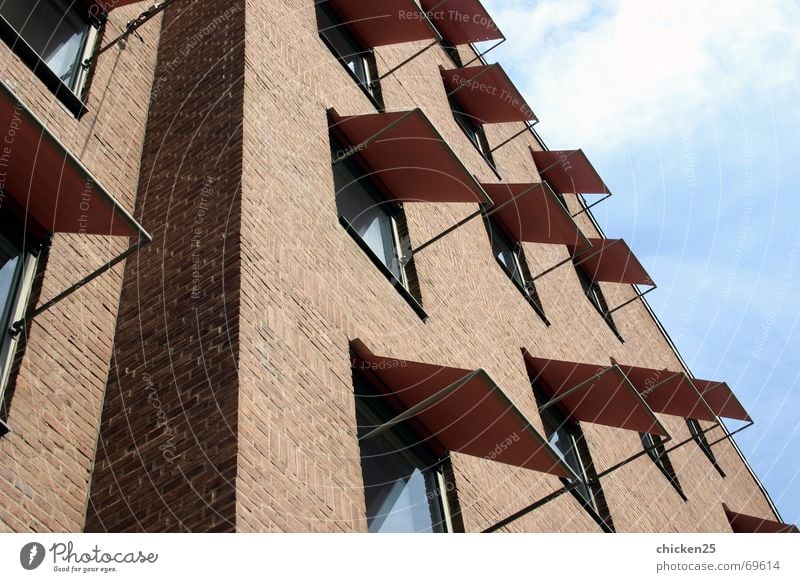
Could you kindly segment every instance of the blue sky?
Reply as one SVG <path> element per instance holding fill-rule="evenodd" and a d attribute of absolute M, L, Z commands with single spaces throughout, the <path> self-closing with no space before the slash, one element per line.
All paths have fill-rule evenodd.
<path fill-rule="evenodd" d="M 596 208 L 596 216 L 609 236 L 626 238 L 660 287 L 648 298 L 696 376 L 728 381 L 757 423 L 736 439 L 787 521 L 800 523 L 800 293 L 800 39 L 800 5 L 794 0 L 723 0 L 642 2 L 638 0 L 483 0 L 508 39 L 488 60 L 501 62 L 541 120 L 536 128 L 552 149 L 583 148 L 616 195 Z"/>

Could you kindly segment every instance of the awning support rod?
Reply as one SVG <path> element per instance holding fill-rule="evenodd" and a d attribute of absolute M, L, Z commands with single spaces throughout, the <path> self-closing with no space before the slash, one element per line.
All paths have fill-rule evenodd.
<path fill-rule="evenodd" d="M 500 205 L 491 207 L 491 209 L 486 209 L 482 208 L 466 217 L 437 235 L 428 241 L 420 245 L 412 251 L 412 255 L 416 255 L 419 252 L 438 241 L 447 235 L 468 223 L 474 219 L 482 215 L 488 218 L 508 205 L 514 203 L 518 199 L 535 189 L 538 184 L 533 185 Z"/>
<path fill-rule="evenodd" d="M 142 248 L 151 242 L 152 237 L 144 231 L 142 231 L 138 242 L 128 248 L 128 249 L 70 287 L 59 294 L 11 325 L 8 333 L 13 337 L 17 337 L 29 324 L 32 320 L 48 310 L 61 301 L 97 278 L 140 250 Z"/>
<path fill-rule="evenodd" d="M 595 206 L 603 202 L 612 196 L 611 192 L 607 192 L 602 198 L 596 201 L 589 205 L 585 205 L 583 209 L 576 213 L 571 216 L 574 218 L 588 211 Z"/>
<path fill-rule="evenodd" d="M 482 533 L 491 533 L 506 526 L 556 498 L 582 484 L 582 482 L 578 481 L 551 493 L 524 508 L 484 530 Z M 671 440 L 670 436 L 652 447 L 643 448 L 641 451 L 605 470 L 599 473 L 596 478 L 589 480 L 587 484 L 590 485 L 596 484 L 602 478 L 656 449 L 660 445 Z M 678 449 L 695 440 L 694 435 L 665 450 L 665 454 Z M 722 425 L 718 422 L 708 428 L 700 431 L 701 435 Z M 736 432 L 729 434 L 721 440 L 729 438 Z M 742 430 L 748 427 L 744 427 L 738 430 Z"/>
<path fill-rule="evenodd" d="M 477 56 L 462 66 L 465 68 L 469 66 L 473 63 L 479 60 L 485 64 L 484 58 L 487 54 L 497 48 L 508 40 L 504 37 L 495 44 L 482 53 L 478 53 Z M 472 46 L 472 43 L 469 44 Z M 475 48 L 473 45 L 473 49 Z"/>
<path fill-rule="evenodd" d="M 749 423 L 744 426 L 739 428 L 732 432 L 728 432 L 725 436 L 718 439 L 708 444 L 709 447 L 713 446 L 725 440 L 729 440 L 733 436 L 754 425 L 754 421 L 750 420 Z M 718 423 L 719 427 L 721 425 Z"/>
<path fill-rule="evenodd" d="M 634 302 L 642 298 L 657 288 L 658 286 L 654 285 L 643 292 L 639 292 L 638 289 L 635 296 L 616 307 L 606 312 L 607 315 L 613 314 L 613 313 Z"/>
<path fill-rule="evenodd" d="M 151 19 L 167 8 L 174 0 L 164 0 L 152 6 L 150 9 L 146 10 L 134 19 L 128 22 L 125 29 L 122 33 L 107 44 L 98 50 L 91 56 L 84 60 L 81 66 L 87 70 L 103 53 L 112 48 L 132 34 L 139 28 Z"/>
<path fill-rule="evenodd" d="M 482 372 L 479 370 L 475 370 L 412 407 L 390 420 L 379 426 L 362 437 L 358 440 L 366 440 L 375 437 L 398 424 L 416 416 L 420 413 L 434 405 L 469 382 Z"/>
<path fill-rule="evenodd" d="M 606 246 L 591 253 L 579 261 L 575 262 L 574 259 L 577 254 L 569 257 L 563 260 L 534 277 L 532 280 L 535 281 L 541 278 L 562 266 L 572 261 L 573 261 L 575 266 L 579 266 L 596 255 L 602 253 L 607 248 L 618 243 L 622 239 L 617 239 L 612 241 Z"/>
<path fill-rule="evenodd" d="M 566 493 L 584 484 L 589 485 L 593 485 L 598 481 L 600 477 L 604 476 L 626 464 L 656 449 L 659 446 L 672 438 L 668 437 L 655 446 L 646 448 L 617 465 L 601 473 L 594 479 L 589 480 L 585 482 L 578 480 L 551 493 L 489 527 L 480 533 L 492 533 L 500 529 Z"/>
<path fill-rule="evenodd" d="M 420 50 L 410 57 L 406 59 L 376 79 L 370 82 L 370 86 L 373 87 L 377 86 L 379 82 L 390 76 L 398 70 L 441 42 L 439 37 L 437 39 Z"/>
<path fill-rule="evenodd" d="M 536 125 L 539 121 L 537 118 L 534 122 L 530 123 L 526 121 L 523 122 L 525 126 L 522 130 L 515 134 L 498 145 L 491 149 L 489 153 L 493 153 L 497 150 L 504 146 L 513 141 L 520 136 L 528 132 L 532 131 L 532 127 Z"/>

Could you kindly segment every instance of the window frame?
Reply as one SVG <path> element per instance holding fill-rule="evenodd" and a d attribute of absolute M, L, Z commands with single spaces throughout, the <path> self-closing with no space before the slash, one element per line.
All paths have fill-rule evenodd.
<path fill-rule="evenodd" d="M 0 378 L 0 422 L 7 417 L 7 393 L 11 377 L 11 373 L 21 336 L 11 334 L 11 327 L 13 323 L 23 318 L 27 312 L 38 267 L 40 251 L 40 244 L 25 235 L 16 221 L 5 217 L 0 221 L 5 231 L 20 239 L 20 243 L 16 244 L 6 236 L 5 237 L 11 247 L 17 250 L 21 259 L 16 266 L 11 287 L 11 292 L 3 313 L 0 313 Z"/>
<path fill-rule="evenodd" d="M 542 303 L 529 269 L 522 245 L 519 241 L 515 241 L 507 233 L 500 222 L 496 218 L 484 215 L 485 223 L 492 247 L 492 252 L 495 260 L 504 272 L 545 324 L 548 328 L 552 324 L 547 317 Z M 499 242 L 512 255 L 520 277 L 522 284 L 515 278 L 508 268 L 500 259 L 498 250 Z M 483 211 L 488 211 L 490 207 L 485 207 Z"/>
<path fill-rule="evenodd" d="M 719 464 L 718 460 L 711 447 L 700 424 L 697 420 L 690 418 L 685 418 L 686 422 L 691 435 L 693 439 L 720 475 L 721 477 L 725 478 L 726 474 Z"/>
<path fill-rule="evenodd" d="M 579 466 L 577 470 L 563 457 L 555 446 L 550 444 L 565 464 L 574 471 L 591 498 L 587 499 L 580 491 L 581 487 L 574 487 L 569 491 L 605 533 L 616 533 L 613 521 L 602 487 L 599 481 L 585 436 L 579 422 L 571 417 L 567 411 L 562 408 L 561 404 L 557 403 L 542 410 L 542 408 L 549 400 L 544 389 L 535 382 L 531 380 L 531 386 L 548 443 L 551 443 L 554 434 L 564 432 L 569 438 Z M 566 486 L 571 485 L 570 480 L 561 477 L 562 483 Z"/>
<path fill-rule="evenodd" d="M 96 16 L 80 2 L 67 3 L 63 0 L 39 0 L 53 4 L 63 11 L 64 16 L 73 13 L 85 23 L 87 28 L 78 59 L 79 65 L 76 77 L 71 86 L 65 83 L 48 65 L 22 34 L 13 27 L 4 17 L 0 14 L 0 37 L 14 54 L 33 72 L 67 109 L 74 117 L 79 118 L 88 111 L 85 101 L 89 88 L 92 68 L 83 65 L 93 55 L 101 38 L 105 22 L 105 14 Z"/>
<path fill-rule="evenodd" d="M 367 256 L 423 321 L 428 320 L 428 315 L 423 306 L 421 291 L 414 261 L 403 204 L 393 200 L 386 192 L 386 188 L 380 180 L 365 167 L 359 156 L 355 155 L 338 163 L 346 164 L 349 172 L 356 177 L 364 192 L 374 200 L 376 205 L 389 216 L 392 228 L 393 254 L 398 266 L 400 278 L 391 270 L 361 236 L 353 225 L 339 210 L 338 201 L 342 189 L 337 189 L 336 167 L 331 168 L 334 175 L 334 189 L 336 209 L 340 224 Z M 331 151 L 335 160 L 338 152 L 344 151 L 343 142 L 334 130 L 331 134 Z"/>
<path fill-rule="evenodd" d="M 385 111 L 385 107 L 381 89 L 374 49 L 368 47 L 350 31 L 343 20 L 327 2 L 321 2 L 317 0 L 315 5 L 318 34 L 323 43 L 368 98 L 379 113 Z M 332 41 L 328 38 L 327 34 L 338 35 L 344 43 L 353 47 L 356 51 L 349 55 L 341 55 Z M 365 74 L 365 79 L 361 79 L 348 65 L 347 59 L 358 56 Z"/>
<path fill-rule="evenodd" d="M 590 277 L 582 265 L 574 264 L 575 269 L 583 290 L 584 294 L 597 311 L 614 334 L 624 344 L 624 340 L 609 310 L 608 305 L 601 287 L 599 281 L 592 281 Z"/>
<path fill-rule="evenodd" d="M 434 437 L 422 434 L 415 427 L 414 420 L 402 422 L 387 429 L 388 436 L 384 437 L 396 443 L 401 447 L 394 453 L 409 458 L 412 465 L 416 465 L 417 469 L 432 476 L 435 487 L 433 491 L 426 487 L 426 496 L 429 502 L 435 502 L 440 516 L 440 523 L 432 525 L 440 527 L 443 531 L 434 531 L 429 533 L 453 533 L 464 529 L 454 509 L 458 504 L 455 495 L 455 485 L 452 479 L 452 471 L 449 453 L 438 447 L 440 455 L 429 443 L 436 442 Z M 351 355 L 355 402 L 355 416 L 357 423 L 357 433 L 359 428 L 359 418 L 366 418 L 371 426 L 379 426 L 396 416 L 391 397 L 383 395 L 376 386 L 382 383 L 362 364 L 357 356 Z M 360 450 L 360 461 L 363 470 L 363 454 Z M 370 517 L 367 513 L 366 518 L 369 523 Z"/>
<path fill-rule="evenodd" d="M 684 492 L 664 445 L 664 441 L 661 436 L 648 433 L 639 433 L 643 447 L 650 459 L 665 477 L 685 503 L 688 499 Z"/>
<path fill-rule="evenodd" d="M 488 142 L 483 125 L 479 123 L 465 111 L 461 103 L 455 95 L 449 95 L 448 100 L 454 120 L 476 150 L 487 163 L 495 174 L 499 176 L 497 172 L 497 166 L 492 154 L 491 147 Z"/>

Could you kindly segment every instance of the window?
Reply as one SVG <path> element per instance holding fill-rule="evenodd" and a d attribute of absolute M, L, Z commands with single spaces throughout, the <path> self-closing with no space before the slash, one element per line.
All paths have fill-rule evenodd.
<path fill-rule="evenodd" d="M 481 155 L 482 155 L 494 170 L 496 167 L 483 127 L 478 121 L 465 112 L 458 100 L 452 95 L 449 100 L 453 115 L 459 126 L 464 132 Z"/>
<path fill-rule="evenodd" d="M 17 342 L 10 330 L 12 324 L 24 316 L 36 267 L 36 252 L 32 246 L 25 243 L 21 227 L 6 216 L 0 222 L 0 284 L 0 407 L 0 417 L 4 417 L 6 412 L 5 399 L 5 389 L 8 382 Z"/>
<path fill-rule="evenodd" d="M 540 298 L 533 282 L 521 244 L 512 240 L 506 233 L 498 221 L 489 218 L 486 222 L 488 232 L 492 242 L 493 252 L 497 261 L 511 280 L 547 325 L 551 325 L 546 316 Z"/>
<path fill-rule="evenodd" d="M 651 459 L 668 480 L 684 501 L 687 500 L 665 448 L 662 437 L 646 433 L 640 433 L 640 437 L 644 448 Z"/>
<path fill-rule="evenodd" d="M 451 508 L 453 488 L 449 480 L 448 461 L 439 459 L 409 425 L 401 423 L 373 437 L 359 441 L 369 533 L 440 533 L 454 531 Z M 358 369 L 354 369 L 354 381 L 356 397 L 356 410 L 359 439 L 395 416 L 386 400 L 375 392 L 367 379 Z"/>
<path fill-rule="evenodd" d="M 573 420 L 557 404 L 540 411 L 545 432 L 551 445 L 561 458 L 573 471 L 579 479 L 579 485 L 572 490 L 573 494 L 600 526 L 607 532 L 614 532 L 614 527 L 603 492 L 593 465 L 588 447 L 579 424 Z M 535 398 L 540 409 L 548 400 L 543 390 L 533 382 L 532 386 Z"/>
<path fill-rule="evenodd" d="M 377 179 L 372 179 L 360 166 L 355 156 L 333 165 L 337 210 L 342 224 L 421 317 L 427 317 L 421 306 L 421 297 L 403 206 L 382 194 Z M 344 151 L 337 140 L 332 139 L 333 157 Z"/>
<path fill-rule="evenodd" d="M 624 341 L 611 315 L 608 311 L 608 305 L 606 301 L 600 285 L 597 281 L 592 281 L 585 271 L 580 265 L 576 265 L 576 272 L 586 295 L 589 300 L 601 315 L 609 327 L 620 340 Z"/>
<path fill-rule="evenodd" d="M 81 63 L 91 55 L 97 39 L 100 23 L 92 18 L 88 10 L 82 2 L 70 0 L 4 0 L 0 5 L 0 34 L 11 47 L 69 107 L 74 104 L 68 98 L 80 100 L 89 71 Z"/>
<path fill-rule="evenodd" d="M 363 46 L 348 29 L 338 16 L 326 2 L 316 4 L 318 24 L 320 36 L 332 52 L 379 110 L 384 108 L 379 85 L 377 81 L 377 68 L 373 51 Z"/>
<path fill-rule="evenodd" d="M 715 468 L 722 477 L 725 477 L 726 475 L 721 467 L 718 463 L 717 459 L 706 437 L 706 435 L 698 420 L 687 418 L 686 422 L 692 437 Z"/>

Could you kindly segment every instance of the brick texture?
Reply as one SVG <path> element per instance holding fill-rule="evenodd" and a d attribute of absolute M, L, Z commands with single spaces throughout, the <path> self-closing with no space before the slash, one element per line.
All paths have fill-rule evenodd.
<path fill-rule="evenodd" d="M 109 366 L 123 268 L 117 267 L 37 318 L 28 331 L 25 349 L 12 372 L 9 423 L 13 431 L 0 441 L 0 531 L 80 531 L 83 526 L 103 398 Z M 78 120 L 73 117 L 4 43 L 0 47 L 3 76 L 22 100 L 126 209 L 132 210 L 139 176 L 139 166 L 158 43 L 159 19 L 155 20 L 127 45 L 109 50 L 97 62 L 87 97 L 88 113 Z M 46 301 L 124 250 L 128 241 L 103 237 L 72 235 L 55 235 L 48 257 L 41 266 L 37 303 Z M 104 30 L 104 39 L 115 38 L 142 7 L 121 8 L 112 13 Z"/>
<path fill-rule="evenodd" d="M 178 0 L 165 12 L 147 121 L 135 215 L 154 234 L 154 243 L 127 262 L 112 350 L 111 336 L 117 305 L 109 291 L 75 313 L 53 313 L 48 321 L 65 335 L 48 351 L 34 345 L 33 334 L 22 366 L 44 384 L 60 376 L 51 360 L 67 352 L 70 323 L 83 310 L 104 305 L 106 324 L 85 339 L 101 345 L 87 350 L 96 361 L 90 389 L 75 392 L 95 394 L 79 425 L 86 435 L 83 465 L 58 452 L 50 472 L 83 483 L 67 491 L 52 486 L 51 508 L 84 499 L 108 361 L 111 361 L 85 528 L 89 531 L 366 531 L 366 522 L 348 345 L 359 337 L 378 354 L 474 370 L 484 367 L 541 432 L 542 429 L 520 348 L 544 357 L 607 365 L 610 357 L 631 365 L 677 368 L 681 365 L 645 307 L 636 302 L 614 315 L 623 343 L 611 331 L 585 297 L 574 269 L 565 266 L 536 282 L 550 325 L 546 326 L 495 262 L 484 225 L 476 219 L 420 253 L 415 260 L 427 319 L 422 321 L 338 224 L 325 111 L 332 106 L 342 115 L 374 113 L 374 107 L 318 37 L 313 2 Z M 723 500 L 739 511 L 773 518 L 767 501 L 731 444 L 714 447 L 727 477 L 723 479 L 693 442 L 670 455 L 689 501 L 683 501 L 645 456 L 602 480 L 606 498 L 618 531 L 730 531 L 722 507 Z M 485 162 L 454 120 L 438 73 L 438 66 L 453 67 L 444 49 L 435 46 L 382 82 L 383 97 L 390 112 L 420 107 L 480 182 L 529 182 L 539 179 L 528 148 L 542 147 L 531 134 L 520 137 L 496 152 L 499 176 Z M 465 530 L 480 531 L 562 486 L 554 477 L 459 454 L 453 455 L 454 474 Z M 30 522 L 25 483 L 35 490 L 41 482 L 26 460 L 45 448 L 42 443 L 16 453 L 16 464 L 0 475 L 1 494 L 20 499 L 4 520 L 9 530 L 81 528 L 80 510 L 70 520 Z M 601 530 L 569 494 L 506 526 L 506 532 L 587 531 Z M 474 205 L 405 204 L 410 237 L 417 246 L 476 210 Z M 599 472 L 642 448 L 636 432 L 582 424 L 594 462 Z M 536 273 L 567 257 L 566 247 L 523 245 L 532 272 Z M 376 49 L 378 69 L 383 74 L 424 46 L 424 42 Z M 521 129 L 518 123 L 486 127 L 489 143 L 498 144 Z M 690 436 L 684 421 L 668 415 L 659 417 L 677 442 Z M 611 306 L 632 297 L 632 288 L 620 285 L 602 285 Z M 589 237 L 599 233 L 585 215 L 577 220 Z M 109 155 L 123 147 L 124 140 L 109 141 Z M 38 439 L 42 423 L 30 427 Z M 129 203 L 137 180 L 128 184 Z"/>

